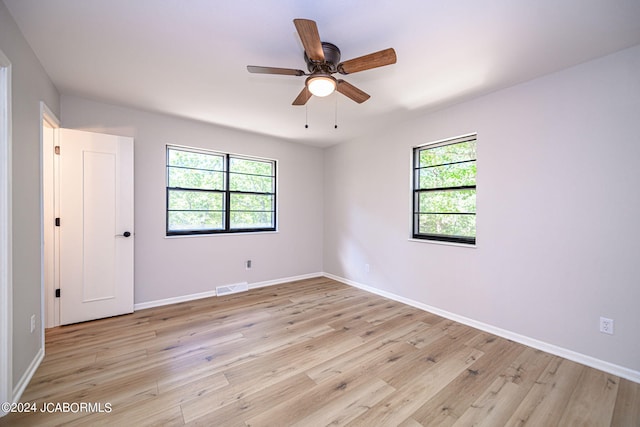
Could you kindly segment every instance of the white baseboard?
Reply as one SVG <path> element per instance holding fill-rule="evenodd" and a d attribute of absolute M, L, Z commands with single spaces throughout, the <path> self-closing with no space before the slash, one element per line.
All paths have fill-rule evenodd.
<path fill-rule="evenodd" d="M 16 384 L 13 390 L 13 402 L 19 402 L 21 396 L 37 370 L 45 356 L 44 348 L 42 346 L 20 379 Z"/>
<path fill-rule="evenodd" d="M 216 289 L 200 293 L 180 296 L 165 299 L 133 304 L 135 311 L 149 308 L 156 307 L 189 301 L 216 296 Z M 289 277 L 266 281 L 251 283 L 249 285 L 249 289 L 253 289 L 280 284 L 317 277 L 321 277 L 325 275 L 321 272 Z"/>
<path fill-rule="evenodd" d="M 477 329 L 514 341 L 542 351 L 562 357 L 567 359 L 629 380 L 640 384 L 640 372 L 567 349 L 484 323 L 434 307 L 385 291 L 325 272 L 324 276 L 340 282 L 386 298 L 406 304 Z"/>
<path fill-rule="evenodd" d="M 134 311 L 150 308 L 162 306 L 195 300 L 205 298 L 216 296 L 216 292 L 215 289 L 213 290 L 195 294 L 184 295 L 170 298 L 134 304 Z"/>
<path fill-rule="evenodd" d="M 253 289 L 270 286 L 296 281 L 325 276 L 325 274 L 321 272 L 313 273 L 308 274 L 289 277 L 266 281 L 258 282 L 253 283 L 249 284 L 249 289 Z"/>

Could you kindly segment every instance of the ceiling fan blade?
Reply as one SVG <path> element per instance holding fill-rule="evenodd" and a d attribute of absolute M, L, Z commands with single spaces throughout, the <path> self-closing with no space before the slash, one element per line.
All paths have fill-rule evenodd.
<path fill-rule="evenodd" d="M 383 50 L 346 61 L 338 65 L 338 71 L 342 74 L 348 74 L 384 66 L 396 63 L 397 59 L 395 51 L 392 47 L 387 49 Z"/>
<path fill-rule="evenodd" d="M 325 59 L 319 34 L 315 21 L 304 19 L 294 19 L 294 24 L 299 35 L 308 58 L 314 61 L 324 61 Z"/>
<path fill-rule="evenodd" d="M 312 95 L 305 85 L 305 86 L 294 101 L 293 101 L 292 105 L 296 106 L 300 106 L 305 105 L 307 101 L 311 98 Z"/>
<path fill-rule="evenodd" d="M 250 73 L 269 74 L 286 75 L 301 76 L 306 75 L 304 71 L 300 70 L 285 68 L 270 67 L 254 66 L 248 65 L 247 69 Z"/>
<path fill-rule="evenodd" d="M 347 82 L 343 80 L 339 79 L 337 82 L 337 86 L 336 90 L 354 101 L 358 103 L 362 103 L 370 98 L 370 95 L 369 95 L 356 87 Z"/>

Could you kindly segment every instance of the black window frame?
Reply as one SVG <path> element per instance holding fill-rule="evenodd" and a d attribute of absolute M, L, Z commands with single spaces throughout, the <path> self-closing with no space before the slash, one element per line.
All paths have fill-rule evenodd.
<path fill-rule="evenodd" d="M 204 235 L 273 232 L 277 231 L 277 160 L 247 155 L 241 155 L 191 147 L 166 144 L 166 170 L 165 174 L 166 184 L 165 228 L 166 236 L 177 236 Z M 223 228 L 217 229 L 197 229 L 169 230 L 169 210 L 170 191 L 199 191 L 209 193 L 218 193 L 223 195 Z M 200 169 L 204 171 L 223 173 L 223 189 L 202 189 L 190 187 L 169 187 L 169 174 L 170 168 L 179 168 L 194 169 L 169 164 L 169 154 L 171 150 L 223 157 L 223 170 Z M 231 212 L 238 212 L 231 209 L 231 194 L 267 195 L 273 197 L 273 210 L 263 212 L 272 212 L 272 225 L 268 227 L 236 228 L 231 228 Z M 230 174 L 254 175 L 248 173 L 230 172 L 230 164 L 232 159 L 236 159 L 263 162 L 272 164 L 273 175 L 255 175 L 273 178 L 272 192 L 263 192 L 230 190 Z"/>
<path fill-rule="evenodd" d="M 445 146 L 474 141 L 477 148 L 477 134 L 470 134 L 459 137 L 452 138 L 421 145 L 413 148 L 412 171 L 412 238 L 428 241 L 447 242 L 475 246 L 476 244 L 476 237 L 475 232 L 473 237 L 456 235 L 428 233 L 423 233 L 419 232 L 420 221 L 418 217 L 422 214 L 473 215 L 475 223 L 477 216 L 477 212 L 419 212 L 419 197 L 422 192 L 437 192 L 473 190 L 476 197 L 477 175 L 477 153 L 475 158 L 457 162 L 443 163 L 431 165 L 424 167 L 420 167 L 420 152 Z M 467 162 L 474 162 L 476 165 L 476 174 L 473 185 L 449 186 L 426 188 L 421 188 L 420 183 L 420 169 L 437 167 Z"/>

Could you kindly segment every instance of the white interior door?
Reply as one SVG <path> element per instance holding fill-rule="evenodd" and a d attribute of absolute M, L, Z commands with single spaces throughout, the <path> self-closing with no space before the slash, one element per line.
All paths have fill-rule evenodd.
<path fill-rule="evenodd" d="M 134 247 L 133 212 L 133 138 L 64 129 L 60 129 L 59 175 L 60 239 L 60 324 L 68 324 L 133 312 L 133 251 Z"/>

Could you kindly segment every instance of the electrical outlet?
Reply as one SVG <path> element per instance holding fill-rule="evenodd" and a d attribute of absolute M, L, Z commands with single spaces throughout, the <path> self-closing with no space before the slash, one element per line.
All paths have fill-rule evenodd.
<path fill-rule="evenodd" d="M 35 314 L 33 314 L 30 319 L 30 331 L 32 334 L 35 330 L 36 324 L 36 318 Z"/>
<path fill-rule="evenodd" d="M 365 273 L 369 273 L 371 269 L 370 268 L 370 264 L 366 263 L 364 266 Z"/>
<path fill-rule="evenodd" d="M 250 270 L 252 267 L 252 262 L 251 260 L 247 260 L 246 263 L 246 270 Z"/>
<path fill-rule="evenodd" d="M 602 317 L 600 317 L 600 332 L 607 334 L 613 335 L 614 333 L 614 321 L 615 320 Z"/>

